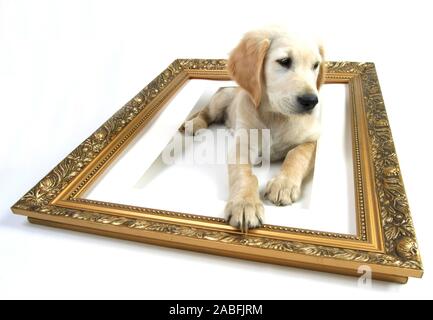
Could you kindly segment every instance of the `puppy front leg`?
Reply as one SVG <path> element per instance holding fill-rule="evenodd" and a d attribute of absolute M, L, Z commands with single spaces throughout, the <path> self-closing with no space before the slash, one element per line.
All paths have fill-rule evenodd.
<path fill-rule="evenodd" d="M 246 232 L 250 228 L 260 227 L 263 223 L 264 209 L 259 196 L 258 179 L 253 173 L 249 154 L 250 144 L 238 134 L 235 151 L 233 149 L 228 163 L 229 185 L 229 198 L 225 210 L 229 224 Z"/>
<path fill-rule="evenodd" d="M 228 167 L 229 175 L 230 193 L 228 202 L 225 209 L 227 217 L 227 221 L 233 226 L 238 228 L 246 232 L 250 228 L 260 227 L 263 224 L 264 208 L 259 196 L 258 181 L 256 176 L 252 172 L 251 164 L 230 164 Z"/>
<path fill-rule="evenodd" d="M 314 161 L 316 146 L 316 142 L 309 142 L 297 146 L 288 152 L 282 166 L 280 173 L 275 177 L 269 181 L 266 188 L 265 197 L 275 204 L 281 206 L 288 205 L 299 199 L 301 192 L 301 187 L 303 179 L 310 173 L 314 165 Z"/>

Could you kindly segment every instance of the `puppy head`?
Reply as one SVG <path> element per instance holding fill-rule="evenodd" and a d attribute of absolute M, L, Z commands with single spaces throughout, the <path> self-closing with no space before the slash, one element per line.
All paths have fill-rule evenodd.
<path fill-rule="evenodd" d="M 266 89 L 272 110 L 283 114 L 304 113 L 308 113 L 318 104 L 318 91 L 323 81 L 324 65 L 323 48 L 316 43 L 303 40 L 296 37 L 285 34 L 281 35 L 273 39 L 266 58 L 264 71 L 266 80 Z"/>
<path fill-rule="evenodd" d="M 279 29 L 269 29 L 267 30 L 255 31 L 247 33 L 236 48 L 231 53 L 228 63 L 228 69 L 233 79 L 244 89 L 249 93 L 254 104 L 258 107 L 263 97 L 266 96 L 270 104 L 272 111 L 288 115 L 295 114 L 309 113 L 318 104 L 318 91 L 323 81 L 324 73 L 324 55 L 322 46 L 314 42 L 309 42 L 287 34 Z"/>

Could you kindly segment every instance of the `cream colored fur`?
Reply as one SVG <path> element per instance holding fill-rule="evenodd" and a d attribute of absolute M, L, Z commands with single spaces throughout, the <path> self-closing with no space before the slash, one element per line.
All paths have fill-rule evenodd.
<path fill-rule="evenodd" d="M 323 48 L 315 42 L 303 40 L 278 29 L 266 29 L 247 33 L 230 55 L 228 62 L 228 69 L 233 79 L 239 84 L 239 88 L 222 88 L 213 97 L 208 106 L 190 118 L 193 126 L 186 126 L 188 134 L 192 134 L 214 122 L 224 121 L 228 127 L 234 129 L 271 129 L 271 161 L 284 159 L 280 173 L 268 182 L 264 196 L 275 205 L 287 205 L 299 199 L 303 180 L 313 168 L 316 141 L 319 137 L 320 125 L 315 111 L 303 112 L 297 100 L 298 96 L 305 94 L 317 94 L 323 80 L 324 70 Z M 259 227 L 264 222 L 264 209 L 259 194 L 258 182 L 252 171 L 251 164 L 242 162 L 241 156 L 237 155 L 238 162 L 229 165 L 230 194 L 226 208 L 227 220 L 230 224 L 245 231 L 249 228 Z M 292 68 L 285 68 L 277 61 L 287 57 L 292 58 Z M 319 63 L 319 67 L 314 68 L 315 63 Z"/>

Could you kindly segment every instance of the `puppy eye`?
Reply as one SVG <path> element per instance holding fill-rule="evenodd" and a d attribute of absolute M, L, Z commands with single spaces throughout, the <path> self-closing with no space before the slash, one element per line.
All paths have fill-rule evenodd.
<path fill-rule="evenodd" d="M 280 64 L 280 65 L 288 69 L 291 68 L 292 64 L 292 59 L 288 57 L 287 58 L 283 58 L 276 61 Z"/>
<path fill-rule="evenodd" d="M 316 70 L 319 66 L 319 62 L 317 62 L 313 65 L 313 69 Z"/>

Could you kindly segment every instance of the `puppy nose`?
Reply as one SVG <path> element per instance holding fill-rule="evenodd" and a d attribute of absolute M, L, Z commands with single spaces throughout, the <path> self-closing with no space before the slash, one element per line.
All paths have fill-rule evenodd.
<path fill-rule="evenodd" d="M 302 107 L 305 110 L 309 110 L 313 109 L 318 102 L 318 98 L 317 95 L 313 94 L 305 94 L 297 97 L 298 102 Z"/>

